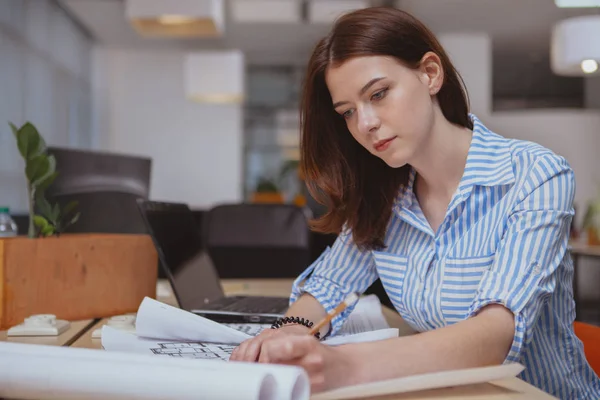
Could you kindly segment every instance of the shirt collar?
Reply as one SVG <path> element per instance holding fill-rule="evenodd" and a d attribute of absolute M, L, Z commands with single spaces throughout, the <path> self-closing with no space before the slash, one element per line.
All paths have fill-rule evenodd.
<path fill-rule="evenodd" d="M 473 123 L 473 134 L 467 157 L 464 173 L 459 184 L 458 192 L 461 196 L 471 191 L 474 186 L 488 186 L 490 187 L 514 184 L 515 179 L 512 167 L 512 159 L 511 150 L 508 141 L 504 138 L 491 131 L 473 114 L 468 114 Z M 407 184 L 401 187 L 399 196 L 396 204 L 405 209 L 409 209 L 415 199 L 413 189 L 416 176 L 416 171 L 411 166 Z"/>

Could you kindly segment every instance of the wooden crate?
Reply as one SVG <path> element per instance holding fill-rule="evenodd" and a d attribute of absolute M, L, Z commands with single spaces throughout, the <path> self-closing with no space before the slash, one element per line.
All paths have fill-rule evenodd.
<path fill-rule="evenodd" d="M 0 239 L 0 329 L 5 329 L 20 323 L 29 315 L 45 313 L 55 314 L 59 319 L 74 320 L 100 318 L 137 311 L 144 296 L 155 298 L 156 292 L 158 257 L 151 238 L 146 235 L 98 234 L 69 234 L 56 237 L 33 239 L 22 237 Z"/>

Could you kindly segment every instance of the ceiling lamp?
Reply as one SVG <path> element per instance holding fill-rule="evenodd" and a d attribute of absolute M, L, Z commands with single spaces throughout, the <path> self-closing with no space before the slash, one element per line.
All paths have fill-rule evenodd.
<path fill-rule="evenodd" d="M 582 76 L 597 73 L 600 60 L 600 15 L 590 15 L 567 19 L 559 22 L 553 27 L 551 43 L 551 67 L 554 73 L 565 76 Z"/>
<path fill-rule="evenodd" d="M 596 7 L 600 7 L 600 0 L 555 0 L 556 6 L 560 8 L 579 8 Z"/>
<path fill-rule="evenodd" d="M 286 24 L 302 22 L 302 2 L 295 0 L 234 0 L 229 2 L 232 20 L 238 23 L 284 23 Z"/>
<path fill-rule="evenodd" d="M 223 0 L 126 0 L 126 14 L 136 31 L 141 35 L 157 37 L 163 36 L 176 37 L 216 37 L 222 35 L 224 28 L 224 19 L 225 13 Z"/>
<path fill-rule="evenodd" d="M 245 90 L 245 72 L 244 57 L 242 51 L 201 51 L 185 55 L 184 66 L 185 92 L 188 99 L 196 102 L 222 104 L 237 104 L 243 102 Z"/>
<path fill-rule="evenodd" d="M 334 22 L 341 15 L 351 11 L 368 7 L 371 4 L 365 0 L 317 0 L 308 2 L 308 18 L 310 23 L 329 24 Z"/>

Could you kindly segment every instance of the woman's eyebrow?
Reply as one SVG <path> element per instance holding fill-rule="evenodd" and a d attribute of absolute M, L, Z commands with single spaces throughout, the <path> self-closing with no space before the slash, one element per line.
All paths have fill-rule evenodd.
<path fill-rule="evenodd" d="M 369 88 L 379 81 L 385 79 L 385 77 L 377 77 L 372 79 L 368 82 L 360 89 L 359 94 L 359 95 L 363 95 Z M 334 109 L 338 107 L 347 103 L 349 103 L 346 101 L 341 101 L 333 104 Z"/>

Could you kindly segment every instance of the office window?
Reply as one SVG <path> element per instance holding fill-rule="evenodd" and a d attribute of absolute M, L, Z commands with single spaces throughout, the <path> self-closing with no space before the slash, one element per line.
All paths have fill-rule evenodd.
<path fill-rule="evenodd" d="M 14 213 L 26 213 L 27 207 L 22 161 L 16 150 L 16 145 L 8 121 L 20 125 L 29 120 L 36 125 L 45 138 L 49 145 L 88 148 L 92 146 L 91 71 L 91 55 L 92 41 L 53 0 L 0 0 L 0 89 L 0 176 L 0 205 L 10 207 Z"/>

